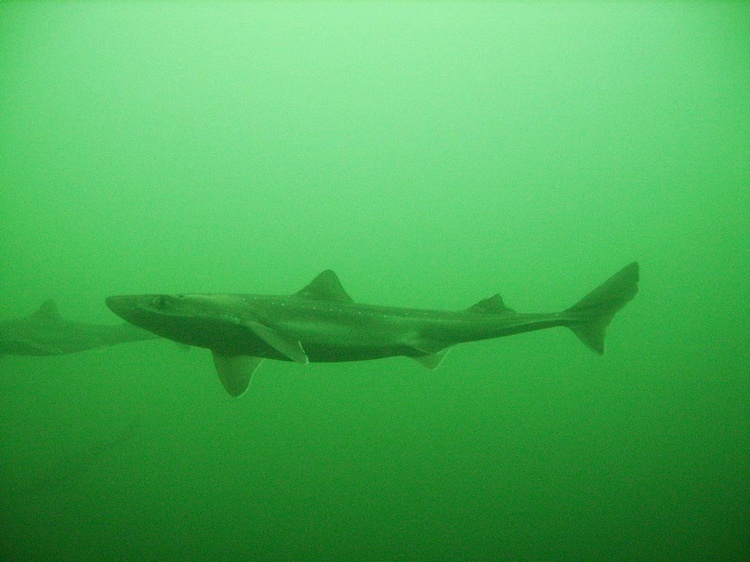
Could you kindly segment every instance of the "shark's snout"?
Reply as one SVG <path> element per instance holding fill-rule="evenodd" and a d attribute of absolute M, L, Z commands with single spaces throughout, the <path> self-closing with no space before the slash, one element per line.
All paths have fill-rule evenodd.
<path fill-rule="evenodd" d="M 119 315 L 119 311 L 121 311 L 124 307 L 124 297 L 118 296 L 110 296 L 105 299 L 105 303 L 110 310 L 115 313 Z"/>
<path fill-rule="evenodd" d="M 106 298 L 105 302 L 108 308 L 117 315 L 124 319 L 129 321 L 132 320 L 133 313 L 138 309 L 138 304 L 141 298 L 134 296 L 123 295 L 121 296 L 111 296 Z"/>

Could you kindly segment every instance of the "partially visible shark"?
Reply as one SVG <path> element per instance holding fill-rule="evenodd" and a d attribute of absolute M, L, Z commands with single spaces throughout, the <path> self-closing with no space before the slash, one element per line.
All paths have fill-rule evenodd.
<path fill-rule="evenodd" d="M 430 368 L 436 368 L 450 347 L 460 343 L 494 338 L 559 326 L 567 327 L 588 347 L 601 355 L 604 351 L 605 329 L 617 312 L 636 295 L 639 276 L 639 265 L 633 261 L 568 309 L 555 313 L 519 313 L 507 307 L 498 293 L 462 311 L 437 311 L 358 304 L 348 295 L 333 270 L 326 270 L 300 291 L 288 296 L 227 294 L 131 295 L 108 297 L 105 304 L 116 314 L 135 325 L 180 343 L 211 349 L 221 383 L 230 395 L 239 396 L 247 390 L 252 374 L 264 359 L 291 361 L 301 364 L 313 362 L 357 361 L 395 356 L 409 356 Z"/>
<path fill-rule="evenodd" d="M 75 322 L 64 319 L 59 313 L 55 302 L 51 299 L 44 302 L 38 310 L 29 317 L 0 321 L 0 355 L 18 355 L 45 356 L 67 354 L 95 348 L 100 348 L 117 344 L 159 338 L 155 334 L 127 323 L 116 325 L 101 325 Z"/>

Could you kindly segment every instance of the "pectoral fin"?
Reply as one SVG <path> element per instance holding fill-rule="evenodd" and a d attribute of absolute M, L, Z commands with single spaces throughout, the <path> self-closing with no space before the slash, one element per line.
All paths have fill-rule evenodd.
<path fill-rule="evenodd" d="M 277 351 L 291 360 L 295 362 L 303 365 L 310 362 L 300 342 L 290 338 L 271 328 L 256 322 L 248 322 L 244 324 L 250 329 L 260 338 Z"/>
<path fill-rule="evenodd" d="M 249 385 L 252 374 L 262 362 L 263 358 L 245 355 L 237 355 L 231 356 L 212 351 L 215 366 L 221 382 L 226 391 L 233 397 L 239 397 L 246 391 Z"/>

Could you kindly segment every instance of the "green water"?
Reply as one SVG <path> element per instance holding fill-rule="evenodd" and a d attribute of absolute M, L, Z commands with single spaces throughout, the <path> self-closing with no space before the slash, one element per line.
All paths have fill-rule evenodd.
<path fill-rule="evenodd" d="M 153 3 L 2 2 L 0 20 L 0 320 L 30 315 L 46 298 L 55 298 L 64 317 L 83 322 L 118 323 L 102 302 L 111 294 L 154 292 L 294 293 L 324 269 L 333 268 L 355 301 L 396 306 L 460 310 L 498 291 L 518 311 L 555 311 L 568 306 L 626 263 L 641 262 L 640 294 L 613 320 L 604 357 L 593 354 L 562 328 L 456 347 L 435 372 L 403 358 L 347 364 L 263 363 L 246 395 L 233 401 L 222 391 L 208 352 L 154 340 L 58 357 L 5 357 L 0 360 L 0 556 L 2 560 L 349 560 L 366 561 L 541 560 L 750 560 L 750 6 L 746 3 Z"/>

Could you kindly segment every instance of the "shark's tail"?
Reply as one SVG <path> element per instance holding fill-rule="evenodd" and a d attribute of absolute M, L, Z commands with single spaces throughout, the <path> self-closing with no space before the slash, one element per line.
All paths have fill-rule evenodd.
<path fill-rule="evenodd" d="M 626 266 L 584 297 L 574 305 L 562 313 L 571 321 L 567 325 L 584 344 L 598 354 L 604 354 L 604 341 L 606 328 L 618 311 L 634 297 L 638 290 L 639 268 L 637 261 Z"/>

